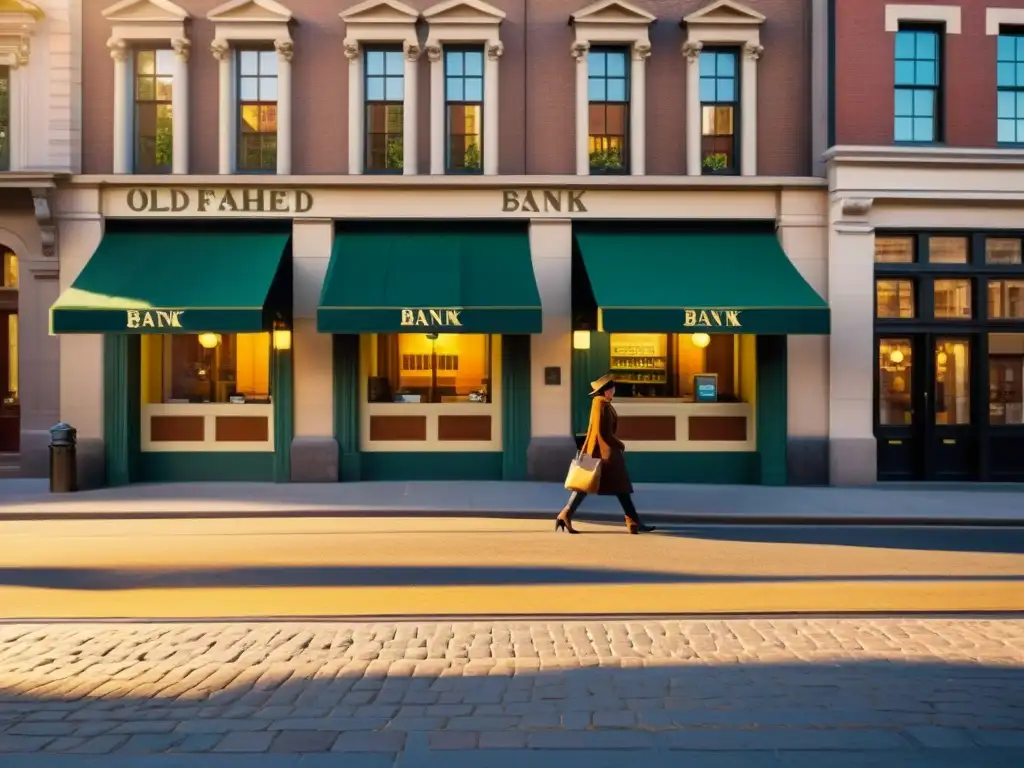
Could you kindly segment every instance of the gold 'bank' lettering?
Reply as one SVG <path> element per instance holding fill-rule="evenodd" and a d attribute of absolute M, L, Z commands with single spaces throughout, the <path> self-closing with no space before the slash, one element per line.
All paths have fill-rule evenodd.
<path fill-rule="evenodd" d="M 741 310 L 706 310 L 684 309 L 684 326 L 708 328 L 717 327 L 742 327 L 740 316 Z"/>
<path fill-rule="evenodd" d="M 404 309 L 400 310 L 401 326 L 410 327 L 462 327 L 460 314 L 462 310 L 450 309 Z"/>
<path fill-rule="evenodd" d="M 582 199 L 587 190 L 511 190 L 502 190 L 502 212 L 506 213 L 525 212 L 536 213 L 589 212 Z"/>
<path fill-rule="evenodd" d="M 181 318 L 185 310 L 160 310 L 152 311 L 126 310 L 126 325 L 127 329 L 150 328 L 158 329 L 163 328 L 183 328 Z"/>

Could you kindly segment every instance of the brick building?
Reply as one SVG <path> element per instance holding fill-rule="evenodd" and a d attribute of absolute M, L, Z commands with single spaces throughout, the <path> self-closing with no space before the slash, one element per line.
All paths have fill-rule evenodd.
<path fill-rule="evenodd" d="M 829 300 L 834 316 L 831 365 L 830 437 L 833 482 L 870 482 L 876 480 L 1023 480 L 1024 476 L 1024 272 L 1021 245 L 1024 234 L 1024 3 L 970 0 L 954 3 L 832 0 L 829 64 L 834 76 L 829 112 Z"/>
<path fill-rule="evenodd" d="M 584 0 L 371 0 L 342 8 L 316 0 L 121 0 L 82 0 L 82 171 L 59 186 L 60 294 L 50 313 L 60 347 L 61 417 L 79 429 L 81 478 L 90 485 L 148 480 L 562 479 L 586 420 L 588 383 L 611 368 L 620 382 L 616 405 L 634 481 L 827 482 L 829 429 L 828 201 L 823 160 L 828 134 L 827 3 L 808 0 L 604 0 L 587 5 Z"/>

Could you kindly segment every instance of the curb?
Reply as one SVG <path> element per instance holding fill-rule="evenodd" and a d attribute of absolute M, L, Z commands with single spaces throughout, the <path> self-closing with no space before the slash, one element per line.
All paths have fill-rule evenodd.
<path fill-rule="evenodd" d="M 290 519 L 295 518 L 321 519 L 360 518 L 404 518 L 422 516 L 438 518 L 496 518 L 530 520 L 553 520 L 557 512 L 520 510 L 491 511 L 455 510 L 431 510 L 421 509 L 334 509 L 253 511 L 239 510 L 207 511 L 194 510 L 162 511 L 6 512 L 0 512 L 0 522 L 83 520 L 87 521 L 118 520 Z M 960 517 L 941 516 L 926 518 L 873 515 L 851 516 L 820 514 L 802 515 L 782 514 L 641 512 L 642 519 L 664 525 L 717 525 L 876 527 L 998 527 L 1013 528 L 1024 527 L 1024 518 Z M 584 509 L 577 519 L 581 522 L 618 524 L 622 520 L 619 513 L 593 515 Z"/>

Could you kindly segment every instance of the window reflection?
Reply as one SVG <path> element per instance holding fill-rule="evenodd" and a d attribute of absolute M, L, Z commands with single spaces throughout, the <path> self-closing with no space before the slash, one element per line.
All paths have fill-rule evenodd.
<path fill-rule="evenodd" d="M 1022 255 L 1021 240 L 1017 238 L 986 238 L 986 264 L 1009 265 L 1018 265 L 1022 263 Z"/>
<path fill-rule="evenodd" d="M 934 314 L 935 318 L 958 319 L 970 319 L 972 315 L 971 281 L 967 279 L 939 279 L 934 281 Z"/>
<path fill-rule="evenodd" d="M 144 336 L 142 341 L 144 401 L 150 403 L 271 403 L 270 372 L 271 335 L 265 332 L 240 334 L 190 334 L 167 336 Z"/>
<path fill-rule="evenodd" d="M 903 319 L 915 317 L 914 290 L 914 284 L 912 280 L 876 280 L 877 318 L 898 318 Z"/>
<path fill-rule="evenodd" d="M 912 263 L 914 259 L 914 238 L 910 236 L 875 236 L 875 263 Z"/>
<path fill-rule="evenodd" d="M 740 373 L 743 354 L 735 335 L 628 333 L 614 333 L 609 335 L 611 371 L 616 381 L 616 398 L 678 398 L 689 401 L 694 400 L 694 375 L 711 373 L 717 375 L 718 399 L 724 402 L 738 402 L 742 400 Z"/>
<path fill-rule="evenodd" d="M 18 258 L 16 254 L 9 250 L 3 251 L 2 276 L 2 282 L 0 282 L 0 287 L 9 288 L 19 288 L 19 271 Z"/>
<path fill-rule="evenodd" d="M 929 237 L 928 242 L 928 259 L 930 263 L 957 264 L 967 264 L 969 252 L 968 238 L 961 236 L 942 236 L 940 237 Z"/>
<path fill-rule="evenodd" d="M 879 399 L 879 424 L 884 425 L 910 425 L 912 421 L 912 407 L 911 402 L 913 366 L 911 340 L 904 338 L 889 338 L 879 340 L 878 355 Z"/>
<path fill-rule="evenodd" d="M 1024 280 L 991 280 L 988 284 L 987 294 L 988 312 L 988 317 L 994 319 L 1014 319 L 1024 317 Z"/>
<path fill-rule="evenodd" d="M 939 340 L 935 342 L 935 424 L 940 425 L 970 425 L 970 344 L 964 340 Z"/>
<path fill-rule="evenodd" d="M 988 338 L 989 356 L 988 360 L 989 376 L 989 423 L 996 425 L 1024 425 L 1024 333 L 989 333 Z"/>
<path fill-rule="evenodd" d="M 374 403 L 443 403 L 492 402 L 491 374 L 491 336 L 476 334 L 382 334 L 372 336 L 367 401 Z"/>

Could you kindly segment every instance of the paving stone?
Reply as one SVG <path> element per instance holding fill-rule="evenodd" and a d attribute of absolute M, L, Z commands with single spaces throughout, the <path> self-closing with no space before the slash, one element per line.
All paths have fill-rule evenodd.
<path fill-rule="evenodd" d="M 272 742 L 277 736 L 277 732 L 236 732 L 228 734 L 221 739 L 213 749 L 214 752 L 223 753 L 263 753 L 268 751 Z"/>
<path fill-rule="evenodd" d="M 471 750 L 477 747 L 479 740 L 479 733 L 468 731 L 441 731 L 430 734 L 429 743 L 430 749 L 435 750 Z"/>
<path fill-rule="evenodd" d="M 292 731 L 278 731 L 276 737 L 271 743 L 269 752 L 288 754 L 328 752 L 337 740 L 340 734 L 336 731 L 320 730 L 304 731 L 294 730 Z"/>
<path fill-rule="evenodd" d="M 403 750 L 406 740 L 406 733 L 399 731 L 387 731 L 385 732 L 353 732 L 340 734 L 332 749 L 333 752 L 377 752 L 396 753 Z"/>
<path fill-rule="evenodd" d="M 169 733 L 175 730 L 180 723 L 177 721 L 156 720 L 154 721 L 136 721 L 123 723 L 110 731 L 115 734 L 158 734 Z"/>
<path fill-rule="evenodd" d="M 122 735 L 103 735 L 88 739 L 82 744 L 74 748 L 68 750 L 68 754 L 99 755 L 105 755 L 110 753 L 127 741 L 129 737 Z"/>
<path fill-rule="evenodd" d="M 52 737 L 40 736 L 23 736 L 0 734 L 0 753 L 36 752 L 41 749 L 54 740 Z"/>
<path fill-rule="evenodd" d="M 184 740 L 185 736 L 178 734 L 145 734 L 133 735 L 122 745 L 117 748 L 117 754 L 154 754 L 164 752 Z"/>

